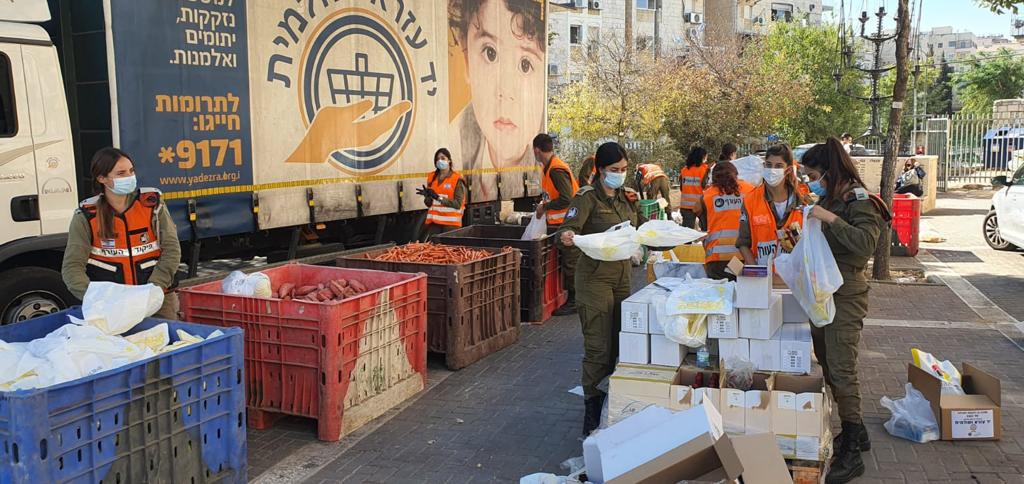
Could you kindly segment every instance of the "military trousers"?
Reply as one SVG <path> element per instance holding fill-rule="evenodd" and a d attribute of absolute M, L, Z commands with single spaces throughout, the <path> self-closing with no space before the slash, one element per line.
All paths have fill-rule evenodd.
<path fill-rule="evenodd" d="M 861 400 L 858 370 L 858 349 L 864 320 L 868 311 L 868 299 L 869 287 L 867 282 L 852 275 L 844 274 L 844 280 L 848 281 L 833 295 L 836 308 L 836 313 L 832 323 L 822 328 L 812 327 L 812 336 L 815 354 L 822 367 L 825 380 L 832 392 L 837 405 L 841 421 L 862 424 Z"/>
<path fill-rule="evenodd" d="M 621 302 L 630 295 L 630 285 L 631 265 L 629 260 L 615 262 L 597 261 L 585 255 L 581 255 L 578 260 L 575 274 L 576 300 L 584 341 L 584 354 L 582 364 L 582 387 L 587 398 L 603 395 L 597 386 L 605 378 L 612 374 L 618 357 L 618 334 L 621 328 Z"/>
<path fill-rule="evenodd" d="M 576 300 L 575 279 L 576 266 L 582 253 L 579 248 L 574 246 L 566 247 L 558 243 L 558 249 L 560 253 L 560 266 L 562 274 L 564 287 L 568 290 L 569 300 L 571 302 Z"/>

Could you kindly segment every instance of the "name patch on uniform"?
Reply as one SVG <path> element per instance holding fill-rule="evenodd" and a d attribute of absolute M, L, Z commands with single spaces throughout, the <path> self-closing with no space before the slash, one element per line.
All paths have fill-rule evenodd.
<path fill-rule="evenodd" d="M 714 203 L 715 209 L 719 211 L 728 210 L 737 210 L 741 209 L 743 202 L 741 197 L 730 195 L 722 195 L 714 197 Z"/>
<path fill-rule="evenodd" d="M 861 188 L 854 188 L 853 192 L 857 200 L 867 200 L 869 199 L 869 195 L 867 191 L 865 189 Z"/>
<path fill-rule="evenodd" d="M 140 235 L 140 242 L 143 244 L 148 244 L 150 241 L 148 235 L 149 234 L 144 233 Z"/>
<path fill-rule="evenodd" d="M 116 248 L 116 240 L 112 239 L 102 239 L 101 242 L 101 248 L 104 249 L 112 249 Z"/>
<path fill-rule="evenodd" d="M 756 225 L 765 225 L 770 223 L 769 216 L 764 214 L 755 215 L 752 219 L 752 223 Z"/>
<path fill-rule="evenodd" d="M 566 218 L 574 218 L 577 213 L 578 212 L 576 207 L 572 207 L 567 211 Z"/>

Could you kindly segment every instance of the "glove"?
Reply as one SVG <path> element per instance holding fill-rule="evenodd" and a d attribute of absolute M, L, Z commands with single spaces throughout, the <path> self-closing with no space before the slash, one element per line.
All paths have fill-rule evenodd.
<path fill-rule="evenodd" d="M 439 198 L 436 192 L 429 188 L 425 186 L 421 186 L 421 187 L 417 189 L 415 193 L 417 194 L 433 200 L 438 200 Z"/>
<path fill-rule="evenodd" d="M 680 212 L 678 210 L 672 212 L 671 215 L 672 220 L 677 224 L 681 225 L 683 222 L 683 218 Z"/>

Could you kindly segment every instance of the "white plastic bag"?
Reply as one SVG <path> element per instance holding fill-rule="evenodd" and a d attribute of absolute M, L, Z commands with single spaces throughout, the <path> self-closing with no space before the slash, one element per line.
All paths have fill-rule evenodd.
<path fill-rule="evenodd" d="M 537 217 L 535 213 L 526 228 L 520 240 L 536 240 L 543 239 L 547 234 L 547 223 L 543 217 Z"/>
<path fill-rule="evenodd" d="M 732 313 L 735 287 L 735 282 L 723 280 L 701 279 L 690 279 L 688 275 L 684 282 L 675 284 L 669 289 L 672 291 L 666 301 L 665 310 L 666 315 L 687 314 L 720 314 L 724 315 Z M 656 284 L 665 285 L 667 281 L 658 280 Z"/>
<path fill-rule="evenodd" d="M 941 393 L 944 395 L 964 395 L 965 393 L 961 385 L 961 374 L 954 364 L 947 360 L 940 361 L 932 355 L 916 348 L 911 349 L 914 365 L 942 381 L 942 389 Z"/>
<path fill-rule="evenodd" d="M 247 275 L 239 271 L 232 271 L 222 282 L 222 292 L 225 294 L 246 296 L 247 297 L 270 298 L 272 295 L 272 290 L 270 278 L 261 272 L 257 272 Z"/>
<path fill-rule="evenodd" d="M 236 270 L 231 272 L 226 278 L 222 280 L 221 287 L 223 293 L 233 295 L 242 295 L 242 285 L 244 284 L 246 277 L 245 273 Z"/>
<path fill-rule="evenodd" d="M 920 443 L 924 443 L 940 439 L 940 435 L 937 421 L 930 403 L 921 392 L 915 389 L 910 383 L 905 383 L 906 396 L 900 399 L 892 400 L 887 397 L 881 397 L 881 405 L 892 412 L 891 418 L 884 424 L 884 428 L 893 436 Z"/>
<path fill-rule="evenodd" d="M 674 247 L 690 243 L 706 236 L 706 233 L 689 228 L 683 227 L 673 221 L 667 220 L 651 220 L 641 225 L 637 230 L 636 240 L 637 244 L 654 247 Z"/>
<path fill-rule="evenodd" d="M 108 282 L 91 282 L 88 287 L 82 305 L 83 319 L 68 317 L 75 324 L 94 326 L 107 335 L 119 335 L 128 331 L 144 319 L 156 313 L 163 304 L 164 296 L 163 291 L 153 284 L 139 285 L 125 285 Z"/>
<path fill-rule="evenodd" d="M 663 328 L 665 337 L 674 342 L 693 348 L 700 348 L 706 344 L 707 332 L 707 314 L 679 314 L 672 315 L 660 321 Z"/>
<path fill-rule="evenodd" d="M 745 181 L 756 187 L 760 185 L 763 181 L 763 174 L 764 160 L 755 155 L 749 155 L 730 162 L 736 167 L 738 174 L 738 179 Z"/>
<path fill-rule="evenodd" d="M 790 254 L 779 254 L 775 261 L 776 271 L 792 291 L 794 296 L 816 327 L 822 327 L 831 323 L 835 315 L 835 307 L 832 296 L 843 284 L 843 279 L 827 241 L 822 231 L 821 220 L 809 218 L 810 206 L 804 209 L 804 227 L 802 236 Z"/>
<path fill-rule="evenodd" d="M 627 260 L 640 252 L 640 245 L 635 242 L 636 229 L 627 221 L 610 228 L 604 232 L 587 235 L 574 235 L 573 244 L 578 247 L 588 256 L 596 260 L 607 261 L 620 261 Z"/>

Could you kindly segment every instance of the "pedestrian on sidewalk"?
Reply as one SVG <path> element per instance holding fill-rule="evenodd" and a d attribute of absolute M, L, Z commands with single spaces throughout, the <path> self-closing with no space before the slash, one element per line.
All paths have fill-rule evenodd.
<path fill-rule="evenodd" d="M 630 295 L 631 261 L 597 261 L 583 253 L 579 257 L 575 274 L 577 305 L 583 332 L 584 350 L 582 365 L 582 383 L 585 399 L 583 435 L 587 436 L 598 427 L 602 408 L 606 394 L 597 388 L 598 384 L 613 372 L 618 356 L 618 334 L 621 328 L 621 302 Z M 576 234 L 586 235 L 600 233 L 627 220 L 636 227 L 638 223 L 638 192 L 624 186 L 628 162 L 626 152 L 617 142 L 601 144 L 595 155 L 595 165 L 600 174 L 593 184 L 580 188 L 570 205 L 564 221 L 558 233 L 558 243 L 564 247 L 575 247 L 573 239 Z"/>
<path fill-rule="evenodd" d="M 812 327 L 814 352 L 824 371 L 825 379 L 835 397 L 842 425 L 842 432 L 834 441 L 834 447 L 838 449 L 826 479 L 827 484 L 846 483 L 863 474 L 865 469 L 860 452 L 870 450 L 869 435 L 863 424 L 857 360 L 863 322 L 868 312 L 868 285 L 865 268 L 875 249 L 880 232 L 891 216 L 883 201 L 868 192 L 850 156 L 839 139 L 831 138 L 826 142 L 810 148 L 802 158 L 804 169 L 810 180 L 809 189 L 819 197 L 818 204 L 812 207 L 809 216 L 822 221 L 824 234 L 845 282 L 834 295 L 835 315 L 832 323 L 822 328 Z"/>
<path fill-rule="evenodd" d="M 737 245 L 740 226 L 740 217 L 743 204 L 743 197 L 755 189 L 752 185 L 738 178 L 738 171 L 731 161 L 721 161 L 715 165 L 711 186 L 704 190 L 700 211 L 705 214 L 708 233 L 704 240 L 706 272 L 709 278 L 735 280 L 736 276 L 725 271 L 727 265 L 733 257 L 742 257 Z"/>
<path fill-rule="evenodd" d="M 680 212 L 683 221 L 682 226 L 689 228 L 696 228 L 699 208 L 705 180 L 709 168 L 706 163 L 708 156 L 707 151 L 699 146 L 692 149 L 688 155 L 684 166 L 680 174 L 680 188 L 681 192 L 680 203 Z"/>
<path fill-rule="evenodd" d="M 548 134 L 540 133 L 533 139 L 533 149 L 536 159 L 542 163 L 543 167 L 542 187 L 544 191 L 545 200 L 538 205 L 535 213 L 538 218 L 545 216 L 548 228 L 559 227 L 564 221 L 572 199 L 579 189 L 579 185 L 568 164 L 554 154 L 553 139 Z M 581 251 L 577 248 L 569 246 L 560 246 L 560 262 L 565 285 L 568 289 L 568 301 L 552 314 L 562 316 L 576 313 L 576 295 L 574 279 L 575 267 Z"/>

